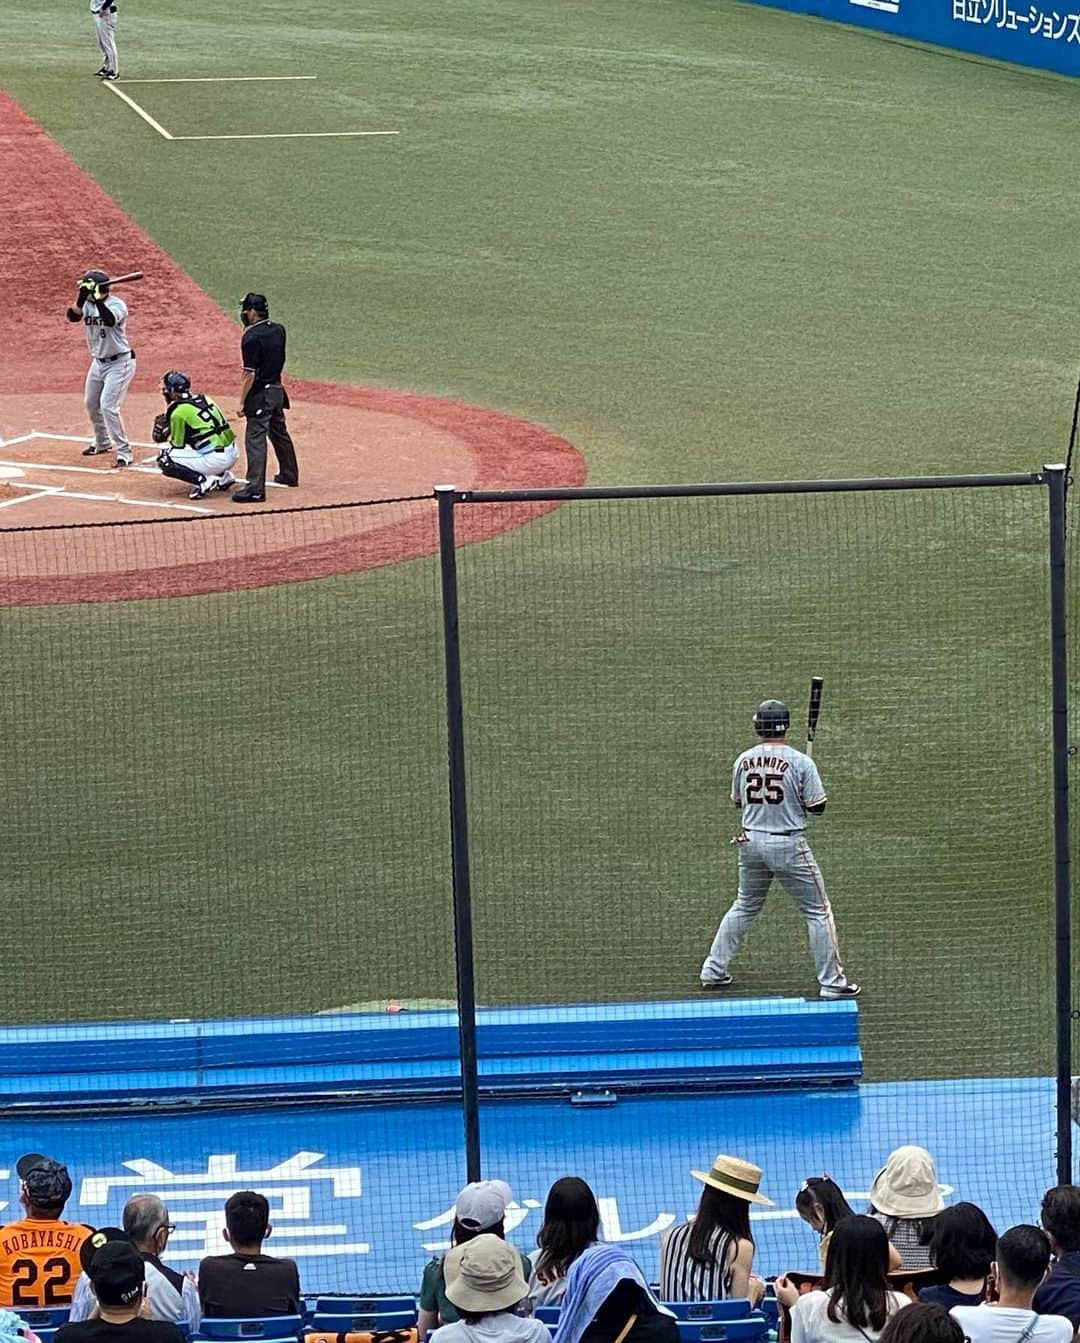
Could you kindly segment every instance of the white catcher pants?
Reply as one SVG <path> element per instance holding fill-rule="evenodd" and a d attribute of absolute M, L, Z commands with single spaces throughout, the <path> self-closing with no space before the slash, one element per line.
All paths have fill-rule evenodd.
<path fill-rule="evenodd" d="M 102 449 L 114 448 L 118 452 L 130 452 L 121 414 L 121 408 L 129 386 L 135 375 L 136 367 L 134 358 L 128 357 L 111 362 L 93 359 L 88 370 L 85 388 L 85 404 L 94 433 L 95 444 Z"/>
<path fill-rule="evenodd" d="M 807 923 L 810 948 L 820 986 L 827 988 L 843 987 L 847 982 L 840 960 L 834 919 L 820 870 L 803 833 L 781 835 L 750 829 L 747 842 L 738 846 L 739 885 L 737 897 L 723 918 L 701 970 L 702 981 L 721 979 L 725 975 L 747 930 L 763 909 L 769 888 L 774 876 L 792 897 Z"/>
<path fill-rule="evenodd" d="M 118 54 L 115 33 L 117 22 L 117 12 L 100 12 L 93 14 L 99 43 L 103 56 L 104 69 L 114 72 L 118 72 Z"/>
<path fill-rule="evenodd" d="M 233 443 L 224 450 L 200 454 L 195 449 L 179 448 L 169 448 L 169 457 L 174 462 L 205 477 L 219 477 L 232 469 L 238 458 L 238 447 Z"/>

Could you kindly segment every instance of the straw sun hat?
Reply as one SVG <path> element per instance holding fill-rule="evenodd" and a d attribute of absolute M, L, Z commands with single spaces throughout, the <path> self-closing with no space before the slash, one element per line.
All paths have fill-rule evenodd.
<path fill-rule="evenodd" d="M 711 1187 L 753 1203 L 769 1206 L 773 1206 L 773 1202 L 758 1192 L 762 1174 L 761 1169 L 753 1164 L 735 1157 L 717 1154 L 708 1173 L 697 1170 L 690 1171 L 694 1178 Z"/>

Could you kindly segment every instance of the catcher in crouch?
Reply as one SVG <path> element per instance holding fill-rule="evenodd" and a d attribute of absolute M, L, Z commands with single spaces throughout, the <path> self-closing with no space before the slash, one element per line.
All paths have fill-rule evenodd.
<path fill-rule="evenodd" d="M 155 418 L 152 436 L 155 443 L 165 444 L 156 459 L 163 475 L 189 483 L 189 499 L 199 499 L 215 490 L 227 490 L 236 482 L 231 470 L 238 456 L 234 433 L 219 407 L 204 395 L 191 393 L 191 380 L 181 371 L 171 370 L 162 377 L 162 392 L 167 409 Z"/>

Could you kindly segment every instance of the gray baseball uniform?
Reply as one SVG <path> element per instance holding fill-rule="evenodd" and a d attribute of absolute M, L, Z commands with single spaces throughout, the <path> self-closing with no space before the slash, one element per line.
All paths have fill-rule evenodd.
<path fill-rule="evenodd" d="M 729 966 L 748 928 L 763 908 L 772 879 L 776 878 L 792 897 L 807 923 L 810 946 L 820 985 L 824 990 L 842 988 L 848 984 L 840 961 L 833 915 L 819 867 L 804 836 L 807 808 L 824 803 L 827 799 L 816 765 L 810 757 L 779 740 L 766 740 L 742 753 L 734 763 L 730 798 L 742 811 L 743 834 L 738 843 L 739 884 L 737 897 L 723 918 L 701 970 L 703 984 L 726 980 Z"/>
<path fill-rule="evenodd" d="M 89 8 L 96 25 L 98 40 L 103 56 L 103 71 L 113 75 L 118 74 L 118 54 L 115 34 L 117 21 L 116 5 L 113 0 L 90 0 Z"/>
<path fill-rule="evenodd" d="M 85 404 L 94 432 L 94 444 L 101 451 L 108 451 L 110 446 L 116 450 L 118 465 L 130 464 L 132 455 L 121 416 L 121 407 L 128 388 L 135 374 L 135 358 L 126 334 L 127 307 L 123 300 L 110 295 L 103 301 L 115 318 L 114 326 L 106 326 L 98 314 L 97 302 L 87 299 L 82 318 L 89 352 L 92 356 L 85 387 Z"/>

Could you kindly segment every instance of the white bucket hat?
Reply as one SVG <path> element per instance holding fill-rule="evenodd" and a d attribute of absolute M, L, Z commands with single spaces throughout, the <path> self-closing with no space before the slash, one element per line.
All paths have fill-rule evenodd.
<path fill-rule="evenodd" d="M 873 1181 L 870 1191 L 870 1202 L 877 1211 L 889 1217 L 908 1218 L 929 1217 L 941 1212 L 945 1206 L 938 1183 L 933 1160 L 929 1152 L 919 1146 L 909 1145 L 894 1150 Z"/>
<path fill-rule="evenodd" d="M 520 1255 L 515 1248 L 496 1235 L 485 1233 L 450 1251 L 444 1262 L 446 1294 L 455 1307 L 465 1315 L 510 1310 L 528 1295 L 528 1286 L 523 1275 Z"/>

